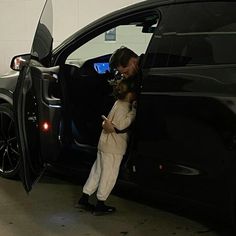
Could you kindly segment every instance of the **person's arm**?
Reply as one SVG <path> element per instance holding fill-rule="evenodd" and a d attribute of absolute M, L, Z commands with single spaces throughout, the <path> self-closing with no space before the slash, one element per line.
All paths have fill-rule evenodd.
<path fill-rule="evenodd" d="M 117 133 L 122 133 L 122 132 L 124 129 L 126 133 L 127 131 L 127 129 L 131 124 L 134 120 L 135 118 L 136 112 L 133 110 L 131 111 L 124 117 L 119 120 L 119 122 L 116 122 L 114 125 L 114 129 L 118 130 L 117 131 Z"/>
<path fill-rule="evenodd" d="M 129 127 L 134 120 L 136 115 L 136 104 L 135 101 L 132 105 L 132 109 L 127 113 L 126 111 L 124 112 L 122 112 L 122 110 L 119 111 L 117 115 L 118 116 L 116 120 L 117 121 L 113 121 L 114 129 L 115 129 L 117 133 L 122 133 L 127 132 L 127 128 L 129 128 Z"/>
<path fill-rule="evenodd" d="M 112 132 L 119 133 L 126 133 L 127 131 L 127 129 L 119 130 L 115 127 L 114 126 L 110 120 L 107 119 L 103 121 L 102 126 L 106 133 L 114 133 Z"/>
<path fill-rule="evenodd" d="M 132 104 L 132 108 L 131 111 L 125 114 L 124 114 L 120 111 L 118 115 L 119 115 L 119 119 L 118 117 L 119 122 L 116 122 L 116 124 L 113 124 L 108 118 L 103 115 L 102 117 L 103 121 L 102 126 L 105 131 L 105 132 L 110 133 L 116 132 L 117 133 L 126 133 L 127 131 L 127 130 L 135 118 L 136 114 L 136 107 L 137 105 L 135 100 Z"/>

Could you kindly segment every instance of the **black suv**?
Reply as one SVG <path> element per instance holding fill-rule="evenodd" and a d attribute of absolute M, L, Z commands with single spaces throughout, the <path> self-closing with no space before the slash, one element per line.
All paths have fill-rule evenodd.
<path fill-rule="evenodd" d="M 12 59 L 11 68 L 20 72 L 16 76 L 0 78 L 0 171 L 2 176 L 11 177 L 19 173 L 27 191 L 31 190 L 32 185 L 49 165 L 56 164 L 59 157 L 66 159 L 66 153 L 73 149 L 82 166 L 90 166 L 96 156 L 96 145 L 101 129 L 101 115 L 106 115 L 114 101 L 111 90 L 111 85 L 115 77 L 108 64 L 110 56 L 115 49 L 124 44 L 143 56 L 141 71 L 140 92 L 137 103 L 137 114 L 132 135 L 126 155 L 122 164 L 120 177 L 141 186 L 171 195 L 217 207 L 222 212 L 229 216 L 229 221 L 235 224 L 236 202 L 236 16 L 236 2 L 230 1 L 151 0 L 138 3 L 107 15 L 78 31 L 53 50 L 53 45 L 51 12 L 52 8 L 51 1 L 47 1 L 37 29 L 30 54 L 18 55 Z M 74 139 L 83 139 L 82 145 L 74 144 Z"/>

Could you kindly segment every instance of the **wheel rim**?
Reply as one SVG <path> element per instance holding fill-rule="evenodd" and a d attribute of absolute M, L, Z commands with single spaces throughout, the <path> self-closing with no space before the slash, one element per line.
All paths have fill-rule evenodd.
<path fill-rule="evenodd" d="M 15 171 L 18 167 L 19 162 L 20 158 L 19 148 L 17 142 L 16 134 L 15 129 L 15 123 L 13 119 L 9 116 L 9 114 L 2 112 L 0 112 L 0 174 L 4 175 L 8 175 Z"/>

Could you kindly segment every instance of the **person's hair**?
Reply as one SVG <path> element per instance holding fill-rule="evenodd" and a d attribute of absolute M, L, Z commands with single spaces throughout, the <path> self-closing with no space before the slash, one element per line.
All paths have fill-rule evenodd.
<path fill-rule="evenodd" d="M 134 79 L 124 78 L 122 79 L 120 79 L 117 84 L 115 88 L 114 89 L 114 96 L 118 99 L 124 99 L 129 92 L 131 92 L 137 94 L 137 87 L 136 83 Z"/>
<path fill-rule="evenodd" d="M 137 58 L 138 56 L 135 52 L 130 49 L 126 47 L 122 46 L 113 53 L 110 58 L 109 63 L 110 67 L 112 70 L 115 69 L 120 66 L 125 67 L 127 66 L 130 59 L 134 57 Z"/>

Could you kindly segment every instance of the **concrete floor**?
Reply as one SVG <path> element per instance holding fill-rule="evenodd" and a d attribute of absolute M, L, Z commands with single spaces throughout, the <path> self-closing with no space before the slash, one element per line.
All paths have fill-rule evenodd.
<path fill-rule="evenodd" d="M 0 178 L 0 236 L 58 236 L 62 235 L 71 236 L 77 236 L 81 235 L 88 236 L 114 236 L 118 235 L 139 236 L 174 236 L 191 236 L 195 235 L 214 236 L 220 235 L 215 232 L 210 230 L 205 226 L 186 218 L 167 212 L 111 195 L 108 202 L 112 205 L 116 206 L 118 210 L 115 214 L 103 216 L 94 216 L 88 212 L 84 212 L 73 207 L 81 193 L 81 186 L 56 179 L 44 177 L 34 188 L 32 192 L 28 196 L 24 191 L 21 182 Z"/>

